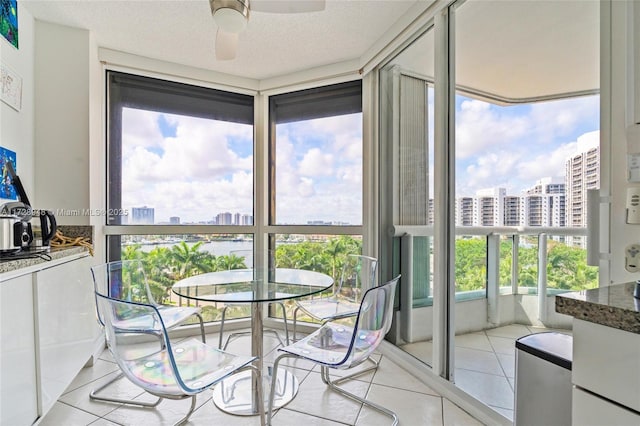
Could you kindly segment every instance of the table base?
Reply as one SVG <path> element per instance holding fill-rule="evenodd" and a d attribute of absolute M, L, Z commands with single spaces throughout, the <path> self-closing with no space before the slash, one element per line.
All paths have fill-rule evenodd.
<path fill-rule="evenodd" d="M 213 402 L 219 409 L 227 413 L 240 416 L 249 416 L 258 415 L 259 413 L 252 401 L 252 371 L 244 371 L 233 375 L 222 381 L 215 386 L 213 390 Z M 275 390 L 274 409 L 283 407 L 293 399 L 298 391 L 299 383 L 296 377 L 291 373 L 285 369 L 279 368 L 277 374 L 277 382 Z M 271 367 L 268 367 L 269 374 L 263 375 L 263 392 L 265 411 L 268 407 L 268 401 L 271 383 Z"/>

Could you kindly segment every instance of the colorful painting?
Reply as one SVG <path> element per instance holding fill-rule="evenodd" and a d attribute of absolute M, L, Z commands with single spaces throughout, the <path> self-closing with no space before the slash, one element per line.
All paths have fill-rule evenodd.
<path fill-rule="evenodd" d="M 18 21 L 17 0 L 0 0 L 0 32 L 17 50 L 18 46 Z"/>
<path fill-rule="evenodd" d="M 10 162 L 13 166 L 14 170 L 16 170 L 16 153 L 0 146 L 0 169 L 2 173 L 0 184 L 0 198 L 12 200 L 16 200 L 18 199 L 16 191 L 12 183 L 7 167 L 7 163 Z"/>

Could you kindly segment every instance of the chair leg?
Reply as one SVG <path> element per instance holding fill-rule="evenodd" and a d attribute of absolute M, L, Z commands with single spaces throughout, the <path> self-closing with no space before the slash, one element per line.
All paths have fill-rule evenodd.
<path fill-rule="evenodd" d="M 152 408 L 156 406 L 164 399 L 160 397 L 154 402 L 149 402 L 130 400 L 102 396 L 96 395 L 101 391 L 116 381 L 124 377 L 124 373 L 121 372 L 112 379 L 108 381 L 99 387 L 91 391 L 89 395 L 90 399 L 96 401 L 118 403 L 137 406 L 142 407 Z"/>
<path fill-rule="evenodd" d="M 297 316 L 299 309 L 299 307 L 296 307 L 293 312 L 293 334 L 292 341 L 295 342 L 297 341 L 297 330 L 296 332 L 297 326 Z"/>
<path fill-rule="evenodd" d="M 361 403 L 370 407 L 375 410 L 380 412 L 392 418 L 393 421 L 392 426 L 398 425 L 398 418 L 397 414 L 390 410 L 368 400 L 360 397 L 345 390 L 339 387 L 333 382 L 331 382 L 327 366 L 321 366 L 321 377 L 324 383 L 332 390 L 345 396 Z"/>
<path fill-rule="evenodd" d="M 191 398 L 191 403 L 190 408 L 187 414 L 180 420 L 173 425 L 175 426 L 181 426 L 187 423 L 190 416 L 191 416 L 195 409 L 196 405 L 196 395 L 192 395 Z"/>
<path fill-rule="evenodd" d="M 202 316 L 200 313 L 195 313 L 194 315 L 198 318 L 200 323 L 200 327 L 202 342 L 205 343 L 206 343 L 206 339 L 205 334 L 204 324 Z"/>
<path fill-rule="evenodd" d="M 345 376 L 339 378 L 333 381 L 334 384 L 339 384 L 343 382 L 360 376 L 371 371 L 375 371 L 379 366 L 379 362 L 374 359 L 370 357 L 366 359 L 374 365 L 367 368 Z"/>
<path fill-rule="evenodd" d="M 295 358 L 297 356 L 285 353 L 276 358 L 273 366 L 272 373 L 272 377 L 269 396 L 268 408 L 266 414 L 266 422 L 267 426 L 271 426 L 271 421 L 273 414 L 273 408 L 276 391 L 275 391 L 277 379 L 277 371 L 279 366 L 280 360 L 286 357 Z"/>
<path fill-rule="evenodd" d="M 284 303 L 282 302 L 277 302 L 280 306 L 282 310 L 283 319 L 285 331 L 285 340 L 287 345 L 291 344 L 290 343 L 289 333 L 288 328 L 288 324 L 286 312 Z"/>
<path fill-rule="evenodd" d="M 227 307 L 226 305 L 222 307 L 221 316 L 220 327 L 219 336 L 219 340 L 218 349 L 223 350 L 223 343 L 222 345 L 223 336 L 224 324 Z"/>
<path fill-rule="evenodd" d="M 219 344 L 218 348 L 222 350 L 226 350 L 232 338 L 238 337 L 244 335 L 250 335 L 250 332 L 242 332 L 230 334 L 225 341 L 224 346 L 222 343 L 222 335 L 224 327 L 224 323 L 226 312 L 226 305 L 222 310 L 222 315 L 220 329 Z M 280 344 L 284 347 L 290 344 L 290 340 L 289 336 L 288 325 L 284 303 L 280 302 L 273 302 L 279 304 L 282 310 L 284 323 L 285 333 L 285 339 L 286 345 L 282 340 L 280 336 L 276 331 L 272 330 L 265 330 L 265 332 L 270 332 L 274 334 L 278 340 Z"/>

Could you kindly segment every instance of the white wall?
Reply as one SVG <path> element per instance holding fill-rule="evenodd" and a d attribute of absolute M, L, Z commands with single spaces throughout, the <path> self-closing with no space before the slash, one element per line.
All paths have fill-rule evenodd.
<path fill-rule="evenodd" d="M 53 211 L 59 224 L 74 225 L 86 225 L 90 223 L 90 215 L 85 213 L 89 208 L 89 150 L 90 133 L 101 128 L 101 124 L 94 121 L 90 131 L 91 102 L 101 102 L 101 96 L 91 92 L 92 70 L 99 63 L 92 53 L 97 51 L 92 45 L 92 38 L 89 31 L 44 22 L 36 20 L 35 31 L 35 119 L 35 197 L 34 207 Z"/>
<path fill-rule="evenodd" d="M 19 49 L 14 48 L 4 37 L 0 37 L 0 62 L 22 78 L 22 106 L 19 112 L 0 101 L 0 146 L 16 152 L 17 158 L 16 164 L 19 177 L 22 182 L 28 197 L 33 203 L 34 193 L 34 165 L 33 161 L 34 145 L 34 47 L 34 20 L 31 14 L 18 1 L 18 18 L 19 22 L 18 41 Z M 1 198 L 0 203 L 5 202 Z"/>
<path fill-rule="evenodd" d="M 625 223 L 626 207 L 626 189 L 630 186 L 638 186 L 638 184 L 629 184 L 627 180 L 626 168 L 627 140 L 627 97 L 631 92 L 627 78 L 627 70 L 632 70 L 628 63 L 631 59 L 627 53 L 628 34 L 627 17 L 627 2 L 612 1 L 611 6 L 611 38 L 610 59 L 604 58 L 603 65 L 608 68 L 611 78 L 611 85 L 609 99 L 604 99 L 603 102 L 610 101 L 611 115 L 609 135 L 603 133 L 604 143 L 610 143 L 612 147 L 610 161 L 608 165 L 611 175 L 610 250 L 611 254 L 610 273 L 610 283 L 617 283 L 640 279 L 640 273 L 631 274 L 624 269 L 624 248 L 630 243 L 640 243 L 640 225 L 629 225 Z M 636 132 L 633 137 L 640 138 L 640 132 Z M 603 86 L 603 96 L 608 91 Z M 640 140 L 633 141 L 633 143 L 640 144 Z"/>

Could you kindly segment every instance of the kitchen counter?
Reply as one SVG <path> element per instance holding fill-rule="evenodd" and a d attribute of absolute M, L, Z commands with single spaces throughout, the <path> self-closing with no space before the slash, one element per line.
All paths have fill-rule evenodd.
<path fill-rule="evenodd" d="M 619 425 L 640 425 L 640 353 L 640 301 L 633 296 L 635 282 L 582 291 L 557 295 L 555 308 L 557 312 L 573 316 L 572 409 L 572 425 L 578 426 L 614 424 Z"/>
<path fill-rule="evenodd" d="M 31 252 L 19 252 L 15 253 L 15 258 L 10 255 L 0 259 L 0 282 L 5 281 L 18 276 L 34 272 L 41 269 L 70 261 L 82 257 L 88 256 L 89 252 L 85 247 L 79 246 L 71 246 L 59 248 L 51 248 L 45 251 L 39 250 L 35 250 Z M 82 237 L 89 241 L 93 241 L 93 226 L 61 225 L 57 228 L 63 235 L 71 238 Z"/>
<path fill-rule="evenodd" d="M 555 308 L 557 312 L 572 316 L 577 319 L 633 333 L 640 334 L 640 299 L 634 298 L 633 294 L 635 286 L 635 282 L 611 285 L 612 286 L 556 295 Z"/>
<path fill-rule="evenodd" d="M 48 251 L 44 252 L 29 254 L 33 257 L 12 259 L 0 259 L 0 274 L 7 273 L 29 268 L 29 267 L 41 265 L 48 262 L 64 259 L 70 257 L 76 257 L 88 253 L 88 250 L 83 247 L 77 246 L 72 247 L 57 248 L 52 248 Z"/>

